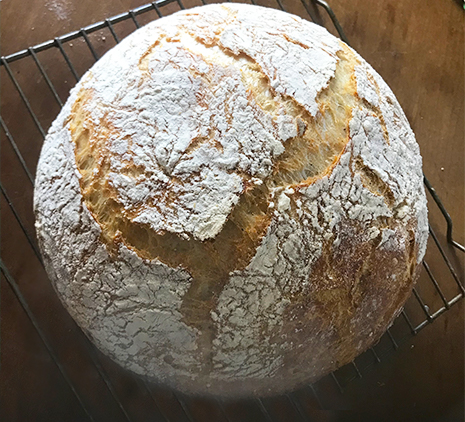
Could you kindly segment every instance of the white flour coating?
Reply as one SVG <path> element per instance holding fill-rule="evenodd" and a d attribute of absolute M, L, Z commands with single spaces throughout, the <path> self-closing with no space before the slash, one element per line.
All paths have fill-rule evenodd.
<path fill-rule="evenodd" d="M 107 145 L 111 160 L 108 177 L 132 221 L 150 225 L 158 233 L 169 232 L 202 241 L 216 237 L 243 192 L 245 180 L 258 184 L 270 174 L 274 160 L 286 149 L 286 141 L 300 133 L 299 125 L 283 110 L 263 111 L 248 94 L 239 74 L 253 62 L 267 75 L 273 95 L 292 98 L 314 116 L 318 113 L 318 93 L 324 89 L 335 72 L 341 43 L 320 27 L 281 12 L 246 5 L 230 4 L 191 9 L 149 24 L 107 53 L 75 88 L 47 136 L 38 165 L 35 194 L 36 228 L 48 271 L 67 309 L 103 351 L 127 368 L 172 384 L 195 378 L 204 369 L 197 349 L 198 331 L 183 322 L 180 307 L 193 279 L 183 268 L 171 268 L 157 260 L 146 261 L 122 245 L 115 260 L 99 239 L 101 229 L 83 203 L 67 116 L 81 88 L 93 90 L 93 106 L 89 108 L 95 126 L 105 117 L 115 129 Z M 312 268 L 328 241 L 336 252 L 340 243 L 338 232 L 346 220 L 361 226 L 362 242 L 380 238 L 379 249 L 406 248 L 399 240 L 403 225 L 416 220 L 417 263 L 424 257 L 427 237 L 426 201 L 422 185 L 421 158 L 411 128 L 391 91 L 362 58 L 355 71 L 358 95 L 366 100 L 365 106 L 352 111 L 348 144 L 333 170 L 309 186 L 275 188 L 267 206 L 274 211 L 274 218 L 248 267 L 232 273 L 211 314 L 215 329 L 211 371 L 207 376 L 214 392 L 214 381 L 264 380 L 268 384 L 283 364 L 283 355 L 296 346 L 284 340 L 277 341 L 291 295 L 306 288 Z M 376 174 L 392 193 L 392 202 L 365 185 L 360 162 Z M 144 170 L 135 174 L 128 170 L 133 164 Z M 373 111 L 374 107 L 383 115 L 383 123 Z M 394 219 L 400 224 L 394 227 L 385 222 Z M 385 139 L 383 124 L 390 139 Z"/>
<path fill-rule="evenodd" d="M 118 140 L 111 143 L 112 166 L 109 177 L 126 209 L 132 211 L 137 205 L 137 215 L 132 221 L 148 224 L 157 232 L 169 231 L 201 240 L 216 237 L 244 189 L 243 182 L 249 176 L 263 178 L 270 174 L 272 158 L 285 151 L 282 142 L 297 134 L 297 125 L 290 116 L 281 115 L 274 121 L 259 107 L 248 100 L 246 89 L 241 81 L 242 66 L 254 61 L 259 64 L 276 92 L 293 97 L 314 115 L 318 107 L 316 96 L 328 83 L 335 71 L 339 42 L 322 29 L 312 25 L 299 25 L 300 19 L 287 15 L 276 18 L 275 12 L 264 9 L 264 21 L 251 19 L 246 7 L 225 7 L 214 6 L 206 17 L 208 28 L 198 21 L 194 11 L 178 14 L 148 25 L 112 50 L 93 67 L 82 86 L 94 90 L 94 99 L 90 110 L 95 125 L 99 125 L 104 116 L 111 121 L 117 131 Z M 220 28 L 227 20 L 232 20 L 211 49 L 193 38 L 192 33 L 209 45 L 209 28 Z M 128 163 L 143 167 L 148 170 L 134 177 L 120 172 Z M 148 50 L 148 64 L 140 65 L 141 56 Z M 212 79 L 207 82 L 199 75 L 208 74 Z M 156 43 L 155 54 L 150 54 L 150 46 Z M 236 59 L 230 52 L 246 55 Z M 195 142 L 199 144 L 193 151 L 188 150 Z M 198 92 L 202 92 L 202 102 L 198 98 Z"/>
<path fill-rule="evenodd" d="M 71 11 L 73 10 L 73 6 L 66 0 L 48 0 L 45 5 L 50 11 L 54 13 L 57 18 L 61 20 L 65 20 L 69 18 L 70 12 Z"/>
<path fill-rule="evenodd" d="M 366 146 L 360 153 L 365 162 L 392 190 L 396 198 L 402 198 L 395 205 L 398 218 L 407 219 L 410 209 L 414 208 L 414 217 L 419 222 L 415 234 L 415 240 L 419 247 L 417 263 L 421 262 L 426 252 L 428 233 L 427 208 L 423 185 L 422 160 L 418 144 L 402 109 L 391 90 L 380 76 L 374 71 L 372 67 L 360 58 L 361 64 L 355 68 L 358 92 L 360 96 L 366 99 L 369 104 L 378 106 L 383 116 L 390 143 L 394 148 L 385 147 L 376 151 L 368 151 L 371 147 Z M 375 99 L 372 94 L 378 89 L 379 100 Z M 370 127 L 369 119 L 365 119 L 362 125 Z M 365 73 L 372 81 L 358 76 Z M 365 133 L 369 131 L 365 128 Z"/>
<path fill-rule="evenodd" d="M 389 145 L 384 138 L 380 120 L 372 116 L 367 108 L 356 111 L 350 123 L 350 134 L 352 139 L 331 174 L 318 180 L 308 187 L 297 189 L 294 195 L 288 191 L 279 194 L 277 219 L 273 223 L 251 262 L 244 271 L 236 272 L 221 295 L 214 320 L 218 323 L 219 331 L 215 344 L 217 352 L 215 359 L 220 377 L 232 374 L 232 378 L 245 371 L 250 375 L 272 376 L 275 368 L 279 368 L 284 354 L 276 344 L 268 341 L 270 335 L 282 321 L 280 317 L 288 300 L 288 295 L 305 289 L 315 261 L 319 258 L 325 241 L 331 240 L 335 254 L 339 245 L 337 234 L 343 221 L 352 220 L 359 222 L 364 229 L 360 234 L 366 242 L 381 234 L 381 239 L 378 247 L 389 250 L 405 249 L 396 230 L 386 227 L 383 219 L 394 217 L 400 225 L 406 225 L 412 217 L 410 212 L 404 213 L 405 209 L 414 210 L 418 225 L 416 233 L 419 249 L 416 259 L 419 263 L 425 254 L 428 231 L 426 212 L 426 200 L 422 185 L 421 161 L 413 134 L 402 126 L 392 125 L 389 132 Z M 353 164 L 357 158 L 383 178 L 394 194 L 395 202 L 390 206 L 386 204 L 384 198 L 366 188 Z M 379 101 L 396 101 L 391 91 L 385 90 Z M 298 222 L 289 212 L 293 207 L 301 218 Z M 364 97 L 364 86 L 357 85 L 359 96 Z M 263 362 L 267 365 L 254 367 L 255 362 Z M 280 347 L 285 349 L 290 346 L 285 343 Z M 272 297 L 273 307 L 268 306 Z M 367 332 L 368 337 L 374 333 Z"/>
<path fill-rule="evenodd" d="M 179 306 L 190 283 L 190 276 L 185 271 L 170 268 L 162 263 L 142 261 L 135 253 L 122 246 L 118 260 L 111 259 L 105 247 L 99 240 L 100 228 L 85 207 L 81 203 L 78 173 L 74 159 L 70 159 L 74 154 L 69 131 L 64 123 L 70 112 L 70 105 L 76 97 L 76 89 L 51 128 L 48 139 L 53 138 L 54 142 L 45 142 L 41 153 L 40 164 L 36 179 L 35 197 L 36 227 L 46 267 L 65 306 L 70 313 L 92 337 L 97 345 L 119 363 L 138 373 L 159 373 L 161 379 L 175 375 L 173 367 L 165 362 L 173 360 L 185 363 L 185 368 L 179 367 L 175 371 L 191 377 L 189 370 L 195 366 L 195 331 L 180 321 Z M 148 360 L 141 351 L 145 350 L 148 356 L 155 346 L 160 361 Z M 57 220 L 49 217 L 59 211 L 62 218 Z M 57 244 L 62 245 L 59 254 L 53 247 Z M 184 350 L 186 354 L 178 355 L 178 350 Z M 96 267 L 100 271 L 96 277 Z"/>

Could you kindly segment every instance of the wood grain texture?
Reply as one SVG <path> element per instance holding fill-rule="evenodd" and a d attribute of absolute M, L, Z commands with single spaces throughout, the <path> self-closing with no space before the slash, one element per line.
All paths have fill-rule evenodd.
<path fill-rule="evenodd" d="M 397 96 L 416 134 L 424 160 L 424 171 L 440 195 L 454 221 L 454 237 L 464 244 L 464 14 L 460 1 L 446 0 L 353 0 L 349 2 L 329 0 L 351 44 L 383 77 Z M 321 383 L 321 391 L 327 391 L 325 405 L 331 412 L 316 411 L 317 403 L 303 392 L 297 396 L 308 419 L 323 421 L 378 420 L 463 421 L 464 328 L 463 302 L 437 320 L 361 379 L 351 383 L 343 395 Z M 6 283 L 2 277 L 1 294 L 1 323 L 2 343 L 0 389 L 0 419 L 7 421 L 44 421 L 87 420 Z M 85 340 L 57 299 L 43 271 L 2 198 L 2 258 L 16 280 L 56 351 L 97 421 L 125 420 L 124 415 L 95 369 L 86 351 Z M 6 55 L 145 3 L 145 0 L 80 0 L 4 0 L 0 5 L 1 52 Z M 178 401 L 171 393 L 156 386 L 146 386 L 102 356 L 97 355 L 125 409 L 134 421 L 160 421 L 164 415 L 175 421 L 188 421 Z M 34 171 L 42 140 L 6 73 L 0 69 L 1 112 L 29 167 Z M 2 131 L 1 180 L 33 237 L 32 189 Z M 28 59 L 10 66 L 46 129 L 58 112 L 59 108 L 32 60 Z M 46 51 L 39 56 L 63 101 L 69 89 L 75 83 L 62 58 Z M 223 406 L 230 420 L 265 420 L 255 402 L 231 402 Z M 206 421 L 224 420 L 222 413 L 199 400 L 189 399 L 184 403 L 197 420 Z M 299 412 L 287 398 L 265 403 L 279 421 L 299 421 Z M 83 43 L 78 41 L 65 47 L 80 74 L 92 64 L 93 59 Z M 447 277 L 446 270 L 430 239 L 428 261 L 440 278 Z M 90 36 L 100 55 L 114 42 L 108 30 Z M 444 241 L 445 221 L 433 206 L 429 221 Z M 287 11 L 306 16 L 305 8 L 298 0 L 285 3 Z M 463 255 L 448 250 L 453 261 L 463 280 Z M 331 24 L 320 8 L 310 8 L 316 18 L 330 28 Z M 133 30 L 133 23 L 128 22 L 117 27 L 121 37 Z M 180 8 L 173 4 L 164 10 L 169 13 Z M 187 1 L 184 6 L 200 5 L 200 1 Z M 141 23 L 156 17 L 154 13 L 141 19 Z M 257 3 L 270 6 L 275 4 L 270 0 Z"/>

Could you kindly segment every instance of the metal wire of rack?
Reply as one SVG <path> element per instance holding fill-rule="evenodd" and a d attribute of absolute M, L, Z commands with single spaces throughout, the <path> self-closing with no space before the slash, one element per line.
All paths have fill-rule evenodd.
<path fill-rule="evenodd" d="M 370 367 L 379 363 L 402 344 L 448 310 L 465 296 L 464 286 L 445 247 L 430 225 L 430 241 L 429 252 L 440 255 L 444 269 L 439 277 L 425 259 L 423 263 L 424 270 L 411 298 L 399 317 L 378 344 L 349 364 L 326 377 L 324 382 L 331 381 L 340 393 L 356 378 L 361 378 Z M 107 30 L 116 44 L 122 39 L 116 28 L 118 24 L 130 22 L 134 28 L 125 31 L 131 32 L 141 26 L 140 18 L 150 20 L 162 17 L 168 7 L 168 13 L 185 8 L 181 0 L 158 0 L 85 27 L 54 39 L 0 58 L 0 69 L 5 71 L 24 107 L 24 113 L 30 116 L 39 138 L 44 138 L 51 120 L 34 111 L 35 106 L 22 87 L 12 68 L 12 64 L 32 59 L 36 74 L 45 83 L 58 110 L 63 106 L 63 102 L 49 69 L 39 57 L 40 53 L 52 52 L 61 58 L 48 59 L 47 64 L 55 60 L 57 65 L 67 67 L 73 79 L 77 82 L 83 73 L 72 60 L 69 48 L 76 39 L 82 41 L 94 61 L 99 59 L 100 54 L 92 43 L 91 35 L 101 30 Z M 96 420 L 85 398 L 55 350 L 40 321 L 31 309 L 22 288 L 22 280 L 15 279 L 2 257 L 0 261 L 1 273 L 30 321 L 64 380 L 88 420 Z M 173 406 L 177 408 L 179 419 L 194 422 L 196 418 L 191 411 L 189 404 L 191 399 L 179 393 L 169 393 L 170 410 L 161 402 L 159 392 L 146 382 L 137 380 L 138 391 L 147 398 L 146 405 L 151 407 L 158 420 L 164 421 L 179 420 L 173 413 Z M 43 266 L 31 225 L 33 220 L 30 202 L 12 197 L 1 179 L 0 191 L 23 235 L 39 263 Z M 123 420 L 132 421 L 133 417 L 127 405 L 123 403 L 112 378 L 102 361 L 103 357 L 82 332 L 82 340 L 94 369 L 107 388 Z M 322 398 L 322 389 L 318 383 L 288 394 L 279 399 L 285 401 L 302 420 L 309 420 L 308 415 L 302 405 L 302 401 L 311 402 L 317 410 L 327 408 Z M 8 126 L 8 121 L 0 115 L 0 127 L 16 159 L 15 172 L 22 173 L 32 190 L 34 183 L 32 166 L 25 157 Z M 425 185 L 433 201 L 430 206 L 436 206 L 444 218 L 447 226 L 446 242 L 462 253 L 465 248 L 453 239 L 452 220 L 433 187 L 425 177 Z M 349 43 L 331 7 L 323 0 L 300 1 L 311 20 L 315 20 L 316 6 L 321 7 L 329 17 L 341 39 Z M 273 418 L 269 400 L 257 398 L 250 400 L 246 408 L 258 416 L 253 420 L 265 420 L 271 422 Z M 209 399 L 207 408 L 221 420 L 230 420 L 229 404 L 220 400 Z M 272 6 L 287 11 L 281 0 Z M 155 16 L 145 17 L 154 12 Z M 429 293 L 428 299 L 423 298 Z"/>

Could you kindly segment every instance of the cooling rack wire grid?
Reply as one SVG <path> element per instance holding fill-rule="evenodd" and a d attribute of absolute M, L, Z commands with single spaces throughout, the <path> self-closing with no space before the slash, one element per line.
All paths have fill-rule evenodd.
<path fill-rule="evenodd" d="M 0 178 L 0 188 L 6 210 L 2 213 L 11 219 L 16 235 L 22 238 L 27 250 L 13 251 L 19 254 L 30 253 L 32 260 L 43 266 L 33 230 L 32 199 L 35 167 L 42 142 L 52 119 L 63 105 L 64 94 L 74 84 L 56 77 L 64 74 L 66 67 L 69 77 L 77 82 L 85 71 L 101 56 L 102 50 L 93 46 L 93 36 L 105 30 L 108 35 L 107 49 L 118 43 L 124 36 L 148 22 L 186 7 L 181 0 L 160 0 L 139 7 L 10 55 L 1 57 L 0 68 L 1 76 L 11 83 L 10 92 L 20 99 L 21 108 L 15 112 L 24 114 L 24 125 L 32 127 L 28 133 L 35 131 L 35 138 L 28 139 L 34 152 L 25 151 L 24 142 L 16 142 L 22 135 L 24 128 L 9 130 L 8 117 L 0 116 L 3 153 L 9 155 L 10 165 Z M 379 364 L 387 357 L 464 297 L 464 286 L 457 269 L 456 256 L 465 252 L 465 247 L 454 240 L 452 220 L 438 194 L 425 177 L 424 181 L 428 194 L 430 213 L 435 212 L 444 217 L 446 232 L 438 234 L 430 225 L 430 239 L 421 277 L 403 311 L 378 344 L 347 365 L 314 384 L 275 399 L 286 403 L 302 420 L 310 420 L 303 404 L 308 403 L 319 409 L 329 408 L 332 394 L 342 394 L 350 382 L 363 376 L 372 366 Z M 70 390 L 87 420 L 99 420 L 82 386 L 76 385 L 74 372 L 69 370 L 70 365 L 56 349 L 57 340 L 50 337 L 50 331 L 32 310 L 31 302 L 38 299 L 22 286 L 27 283 L 19 277 L 14 277 L 10 261 L 1 257 L 0 266 L 2 275 L 62 377 L 61 386 Z M 193 399 L 178 393 L 158 389 L 139 379 L 129 379 L 127 373 L 123 378 L 141 398 L 140 403 L 150 409 L 155 421 L 197 421 L 191 409 L 195 400 L 201 401 L 203 407 L 213 420 L 231 420 L 231 404 L 218 399 Z M 116 386 L 114 371 L 105 358 L 78 328 L 74 327 L 75 335 L 88 357 L 88 366 L 103 383 L 112 398 L 106 403 L 121 420 L 133 421 L 132 408 L 121 400 L 121 385 Z M 317 22 L 320 11 L 327 16 L 342 40 L 349 42 L 335 14 L 327 2 L 320 0 L 300 1 L 309 20 Z M 268 399 L 256 398 L 240 402 L 244 411 L 255 420 L 273 421 L 273 410 Z M 17 75 L 16 68 L 41 81 L 47 102 L 38 100 L 39 93 L 26 91 Z M 89 60 L 84 63 L 73 60 L 78 45 L 88 50 Z M 28 186 L 27 195 L 17 196 L 11 183 L 13 178 Z M 286 11 L 286 0 L 272 0 L 270 6 Z M 428 265 L 431 258 L 435 265 Z"/>

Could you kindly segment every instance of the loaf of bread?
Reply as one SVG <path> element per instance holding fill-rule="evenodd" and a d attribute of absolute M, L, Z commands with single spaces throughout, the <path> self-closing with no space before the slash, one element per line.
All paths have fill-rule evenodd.
<path fill-rule="evenodd" d="M 427 212 L 419 149 L 404 113 L 386 83 L 357 53 L 319 26 L 280 11 L 248 5 L 227 3 L 186 10 L 156 21 L 133 33 L 96 63 L 77 85 L 47 135 L 38 166 L 34 199 L 37 234 L 48 273 L 65 307 L 99 349 L 128 370 L 188 393 L 238 396 L 275 394 L 314 380 L 347 363 L 376 342 L 400 311 L 416 279 L 427 242 Z"/>

